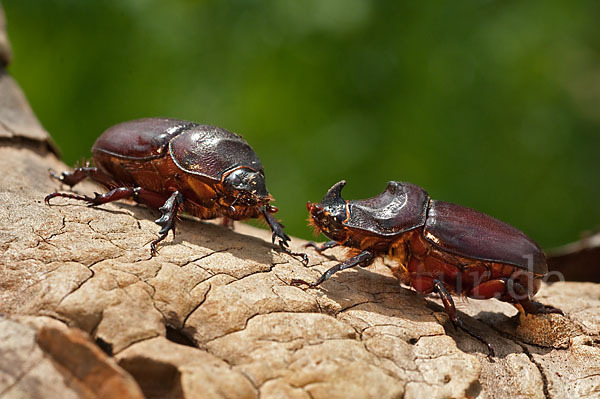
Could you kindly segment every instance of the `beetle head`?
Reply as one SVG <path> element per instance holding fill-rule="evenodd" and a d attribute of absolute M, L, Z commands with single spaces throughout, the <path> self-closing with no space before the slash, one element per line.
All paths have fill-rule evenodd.
<path fill-rule="evenodd" d="M 321 232 L 331 239 L 338 241 L 345 241 L 346 230 L 343 224 L 348 218 L 347 203 L 341 196 L 341 191 L 347 181 L 343 180 L 331 187 L 320 203 L 307 202 L 307 208 L 310 214 L 310 222 L 316 230 Z"/>
<path fill-rule="evenodd" d="M 227 192 L 231 195 L 235 202 L 241 205 L 252 206 L 258 205 L 267 202 L 271 199 L 266 188 L 264 175 L 262 173 L 249 168 L 242 167 L 232 170 L 223 180 L 223 184 Z"/>

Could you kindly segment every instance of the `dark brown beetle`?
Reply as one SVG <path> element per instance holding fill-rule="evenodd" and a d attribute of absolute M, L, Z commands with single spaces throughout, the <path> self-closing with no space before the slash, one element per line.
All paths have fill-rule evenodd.
<path fill-rule="evenodd" d="M 56 192 L 45 197 L 46 204 L 54 197 L 63 197 L 86 201 L 92 206 L 128 198 L 162 212 L 162 216 L 155 222 L 161 226 L 160 236 L 151 243 L 152 254 L 156 254 L 156 244 L 165 238 L 170 230 L 174 230 L 176 216 L 179 210 L 202 219 L 223 217 L 234 220 L 263 217 L 271 228 L 273 243 L 278 237 L 280 247 L 287 253 L 301 257 L 307 262 L 306 255 L 291 252 L 287 247 L 290 239 L 283 231 L 283 226 L 271 215 L 278 210 L 269 204 L 273 200 L 266 188 L 263 167 L 257 155 L 243 138 L 222 128 L 174 119 L 148 118 L 121 123 L 108 129 L 96 141 L 92 148 L 94 167 L 85 166 L 58 175 L 51 171 L 51 176 L 72 187 L 87 177 L 104 186 L 109 192 L 102 194 L 95 193 L 95 197 Z"/>
<path fill-rule="evenodd" d="M 478 299 L 496 298 L 513 304 L 527 313 L 564 313 L 560 310 L 531 300 L 540 287 L 541 279 L 548 271 L 545 256 L 539 246 L 522 232 L 490 216 L 465 207 L 441 201 L 431 200 L 427 192 L 420 187 L 409 183 L 391 181 L 384 192 L 370 199 L 346 201 L 340 195 L 346 181 L 340 181 L 331 188 L 319 204 L 307 203 L 313 226 L 332 240 L 321 246 L 312 245 L 319 251 L 341 245 L 351 249 L 352 257 L 326 271 L 315 283 L 309 284 L 302 280 L 293 280 L 292 284 L 307 284 L 312 287 L 317 286 L 339 271 L 356 266 L 368 266 L 376 257 L 387 256 L 396 262 L 389 269 L 403 283 L 424 294 L 435 292 L 439 294 L 452 323 L 487 345 L 491 356 L 494 352 L 491 345 L 465 327 L 457 315 L 451 294 L 459 294 Z"/>

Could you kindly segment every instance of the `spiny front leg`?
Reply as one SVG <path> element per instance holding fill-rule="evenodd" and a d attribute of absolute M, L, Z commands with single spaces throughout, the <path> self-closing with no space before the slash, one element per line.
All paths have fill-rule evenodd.
<path fill-rule="evenodd" d="M 272 241 L 274 245 L 276 239 L 279 239 L 279 245 L 282 247 L 289 247 L 288 241 L 290 241 L 290 237 L 282 230 L 284 226 L 275 219 L 272 215 L 272 213 L 276 212 L 277 208 L 270 206 L 266 206 L 261 209 L 262 214 L 270 228 L 272 232 Z"/>
<path fill-rule="evenodd" d="M 334 274 L 340 271 L 360 265 L 360 266 L 365 267 L 369 265 L 373 259 L 373 253 L 367 250 L 366 250 L 353 257 L 337 265 L 332 267 L 325 272 L 320 277 L 317 281 L 313 283 L 309 283 L 303 280 L 299 279 L 293 279 L 291 282 L 292 285 L 307 285 L 312 288 L 316 287 L 322 283 L 327 280 Z"/>
<path fill-rule="evenodd" d="M 494 350 L 491 344 L 490 344 L 481 337 L 466 327 L 456 313 L 456 308 L 452 296 L 443 283 L 439 280 L 435 279 L 433 282 L 433 288 L 435 292 L 439 294 L 450 320 L 455 328 L 459 328 L 484 344 L 488 349 L 488 356 L 490 359 L 495 356 Z"/>
<path fill-rule="evenodd" d="M 278 243 L 282 251 L 288 254 L 293 256 L 300 257 L 304 264 L 308 264 L 309 260 L 307 255 L 304 253 L 299 253 L 291 251 L 288 247 L 289 247 L 288 241 L 290 241 L 290 237 L 282 230 L 284 226 L 275 219 L 272 214 L 277 211 L 277 208 L 267 205 L 261 209 L 262 214 L 270 228 L 272 232 L 272 243 L 274 244 L 276 239 L 280 239 Z"/>
<path fill-rule="evenodd" d="M 154 221 L 162 227 L 159 233 L 159 237 L 155 240 L 151 242 L 151 255 L 154 256 L 157 254 L 156 245 L 161 241 L 165 239 L 168 234 L 169 230 L 172 230 L 175 235 L 175 221 L 179 206 L 184 200 L 182 195 L 178 191 L 174 191 L 171 195 L 159 209 L 162 213 L 161 217 Z"/>

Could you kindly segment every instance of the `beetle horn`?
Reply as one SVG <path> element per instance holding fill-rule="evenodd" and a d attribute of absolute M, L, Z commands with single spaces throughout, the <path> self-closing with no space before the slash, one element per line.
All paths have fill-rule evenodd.
<path fill-rule="evenodd" d="M 331 187 L 323 198 L 321 202 L 321 206 L 334 206 L 345 202 L 341 196 L 341 189 L 345 186 L 346 182 L 344 179 Z"/>

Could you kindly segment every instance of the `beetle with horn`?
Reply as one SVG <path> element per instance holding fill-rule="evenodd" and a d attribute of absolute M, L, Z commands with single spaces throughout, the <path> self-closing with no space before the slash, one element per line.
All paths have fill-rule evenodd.
<path fill-rule="evenodd" d="M 346 183 L 343 179 L 331 188 L 320 203 L 307 203 L 311 224 L 331 240 L 320 247 L 311 242 L 318 252 L 340 245 L 351 249 L 351 258 L 327 270 L 314 284 L 296 279 L 291 282 L 316 287 L 341 270 L 357 266 L 367 267 L 378 257 L 386 256 L 397 262 L 389 266 L 393 274 L 404 284 L 423 294 L 437 292 L 452 323 L 486 345 L 490 355 L 494 355 L 492 346 L 465 326 L 457 314 L 452 295 L 457 294 L 477 299 L 495 298 L 513 304 L 520 310 L 530 314 L 551 313 L 565 314 L 560 310 L 532 300 L 548 270 L 544 253 L 534 241 L 517 229 L 492 217 L 469 208 L 442 201 L 432 200 L 424 189 L 411 183 L 390 181 L 382 193 L 370 199 L 345 201 L 340 193 Z"/>

